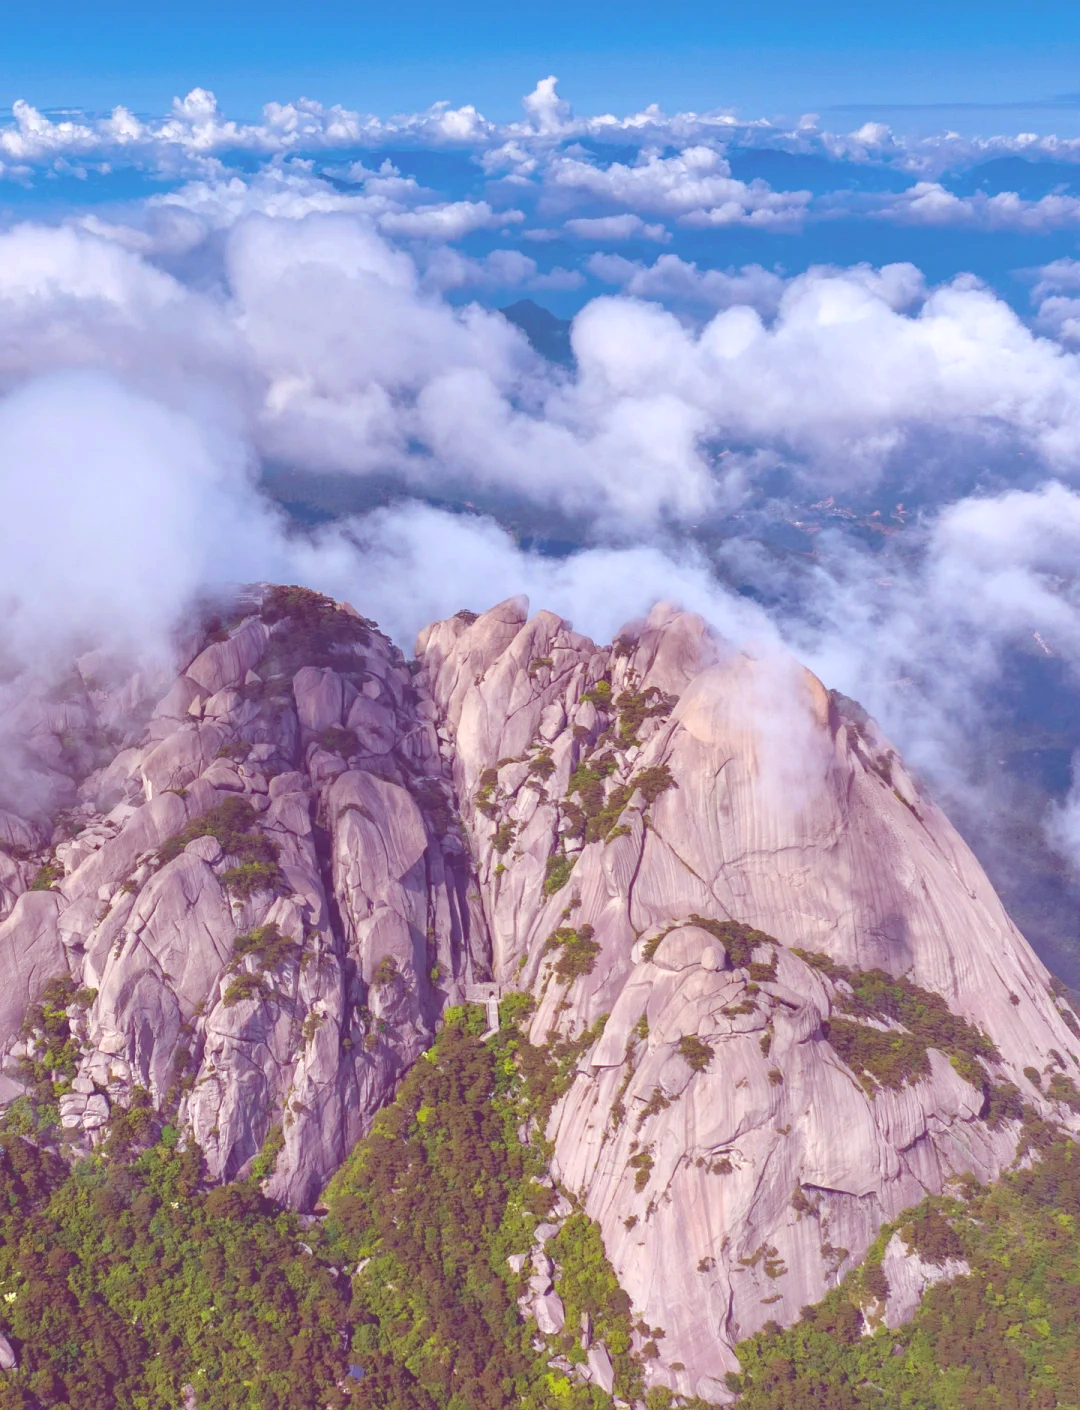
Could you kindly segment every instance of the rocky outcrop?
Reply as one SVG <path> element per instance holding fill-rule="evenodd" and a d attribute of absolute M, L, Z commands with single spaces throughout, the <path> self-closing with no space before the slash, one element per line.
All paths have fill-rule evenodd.
<path fill-rule="evenodd" d="M 898 1231 L 893 1234 L 885 1248 L 881 1265 L 888 1287 L 884 1317 L 885 1325 L 895 1328 L 910 1320 L 918 1307 L 926 1290 L 934 1284 L 969 1274 L 971 1270 L 966 1260 L 952 1257 L 943 1258 L 939 1263 L 931 1263 L 906 1246 Z"/>
<path fill-rule="evenodd" d="M 494 977 L 506 988 L 531 987 L 537 997 L 533 1041 L 603 1026 L 551 1121 L 557 1176 L 601 1223 L 609 1256 L 643 1320 L 666 1331 L 650 1375 L 682 1392 L 724 1401 L 734 1342 L 772 1321 L 790 1322 L 861 1258 L 881 1224 L 964 1170 L 990 1179 L 1015 1158 L 1019 1093 L 1055 1121 L 1074 1122 L 1070 1106 L 1045 1101 L 1041 1074 L 1064 1097 L 1075 1092 L 1078 1041 L 1050 990 L 1048 974 L 1011 923 L 970 852 L 862 711 L 795 666 L 729 650 L 698 619 L 663 607 L 601 650 L 549 613 L 529 619 L 514 600 L 471 622 L 461 617 L 429 627 L 417 644 L 423 675 L 440 712 L 492 937 Z M 938 1029 L 916 1041 L 889 1005 L 923 1003 L 922 991 L 943 998 Z M 856 975 L 873 969 L 906 982 L 868 1005 Z M 947 1041 L 948 1016 L 966 1020 Z"/>
<path fill-rule="evenodd" d="M 213 1179 L 243 1174 L 269 1137 L 281 1147 L 268 1188 L 283 1202 L 306 1208 L 430 1039 L 439 1013 L 472 977 L 473 949 L 483 958 L 488 948 L 469 906 L 467 862 L 430 716 L 400 652 L 355 613 L 311 594 L 266 591 L 241 604 L 234 622 L 157 685 L 156 702 L 126 679 L 109 689 L 74 682 L 87 737 L 120 719 L 124 747 L 75 783 L 48 849 L 32 834 L 10 857 L 39 845 L 14 882 L 24 888 L 0 928 L 5 997 L 0 1005 L 0 1041 L 12 1059 L 28 1052 L 19 1025 L 48 979 L 64 973 L 96 994 L 83 1019 L 82 1057 L 61 1111 L 64 1126 L 95 1140 L 115 1103 L 126 1104 L 137 1087 L 199 1139 Z M 144 708 L 118 712 L 114 698 L 125 693 Z M 25 891 L 35 871 L 46 890 Z"/>
<path fill-rule="evenodd" d="M 0 1047 L 6 1056 L 1 1101 L 17 1095 L 42 1046 L 23 1018 L 61 975 L 80 1057 L 66 1080 L 59 1118 L 76 1143 L 94 1144 L 139 1091 L 201 1145 L 213 1180 L 263 1172 L 276 1199 L 310 1210 L 326 1180 L 430 1040 L 447 1003 L 486 1001 L 515 989 L 533 993 L 532 1041 L 572 1040 L 580 1056 L 548 1128 L 560 1187 L 600 1222 L 608 1255 L 659 1355 L 647 1363 L 652 1381 L 723 1402 L 735 1342 L 770 1321 L 790 1322 L 860 1260 L 882 1225 L 962 1171 L 990 1180 L 1015 1159 L 1022 1104 L 1064 1127 L 1077 1124 L 1080 1025 L 1003 909 L 969 851 L 864 713 L 792 663 L 731 650 L 693 616 L 662 606 L 603 648 L 519 600 L 437 623 L 421 634 L 413 663 L 355 611 L 298 589 L 257 588 L 191 634 L 170 665 L 134 672 L 92 656 L 62 685 L 27 682 L 7 714 L 13 780 L 9 811 L 0 814 Z M 542 1330 L 564 1316 L 540 1228 L 524 1307 Z M 891 1324 L 940 1274 L 890 1244 Z M 613 1372 L 606 1350 L 581 1332 L 589 1379 L 606 1388 Z"/>

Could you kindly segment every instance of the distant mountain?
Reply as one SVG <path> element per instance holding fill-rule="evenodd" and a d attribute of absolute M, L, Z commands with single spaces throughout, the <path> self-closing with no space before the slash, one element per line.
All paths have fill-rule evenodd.
<path fill-rule="evenodd" d="M 569 364 L 574 361 L 570 341 L 571 321 L 561 319 L 530 299 L 523 299 L 501 309 L 503 315 L 523 331 L 537 352 L 554 362 Z"/>
<path fill-rule="evenodd" d="M 1072 162 L 1036 161 L 1017 156 L 1006 156 L 992 159 L 967 170 L 944 178 L 944 183 L 957 195 L 965 197 L 980 193 L 991 196 L 1006 192 L 1017 193 L 1022 199 L 1037 201 L 1048 195 L 1059 192 L 1075 195 L 1080 188 L 1080 168 Z"/>

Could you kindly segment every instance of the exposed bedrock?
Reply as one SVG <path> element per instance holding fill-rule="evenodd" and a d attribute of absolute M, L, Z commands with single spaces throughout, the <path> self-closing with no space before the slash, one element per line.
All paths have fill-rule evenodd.
<path fill-rule="evenodd" d="M 599 649 L 547 612 L 526 621 L 523 602 L 509 601 L 471 623 L 460 617 L 428 627 L 417 644 L 424 682 L 439 708 L 492 939 L 494 974 L 505 988 L 531 986 L 538 1000 L 531 1037 L 574 1036 L 609 1015 L 551 1121 L 557 1175 L 599 1221 L 616 1270 L 646 1323 L 666 1329 L 651 1375 L 683 1392 L 725 1400 L 724 1371 L 738 1369 L 731 1346 L 770 1319 L 786 1324 L 858 1262 L 881 1224 L 964 1170 L 989 1179 L 1015 1159 L 1018 1097 L 1065 1124 L 1075 1121 L 1068 1104 L 1046 1102 L 1045 1083 L 1067 1097 L 1078 1066 L 1072 1012 L 1053 998 L 1048 973 L 1010 921 L 971 852 L 863 711 L 790 662 L 754 658 L 713 639 L 699 618 L 661 606 L 609 648 Z M 920 1004 L 919 990 L 945 1001 L 916 1041 L 888 1007 Z M 872 970 L 907 981 L 867 1002 L 848 972 Z"/>
<path fill-rule="evenodd" d="M 555 1177 L 600 1222 L 608 1252 L 640 1318 L 666 1332 L 649 1376 L 684 1393 L 722 1401 L 734 1343 L 771 1320 L 789 1322 L 856 1264 L 883 1223 L 963 1171 L 991 1179 L 1016 1158 L 1019 1103 L 1070 1126 L 1080 1027 L 957 834 L 863 711 L 790 662 L 738 652 L 712 636 L 699 618 L 661 605 L 607 648 L 517 599 L 427 627 L 411 662 L 354 609 L 297 589 L 247 589 L 229 619 L 194 628 L 170 669 L 126 673 L 86 656 L 66 683 L 26 683 L 3 728 L 18 745 L 18 786 L 0 820 L 0 1101 L 15 1098 L 37 1048 L 22 1022 L 51 979 L 68 974 L 80 1057 L 60 1114 L 77 1141 L 94 1143 L 137 1088 L 203 1147 L 211 1179 L 241 1177 L 267 1143 L 279 1149 L 267 1192 L 305 1210 L 430 1040 L 447 1003 L 524 988 L 535 994 L 532 1041 L 578 1041 L 576 1076 L 551 1117 Z M 903 1316 L 929 1276 L 909 1267 L 894 1291 L 890 1317 Z"/>
<path fill-rule="evenodd" d="M 83 1057 L 62 1111 L 65 1124 L 95 1138 L 112 1106 L 140 1086 L 200 1141 L 212 1179 L 243 1175 L 275 1127 L 284 1141 L 268 1191 L 286 1203 L 306 1208 L 431 1038 L 439 1012 L 472 975 L 473 948 L 486 965 L 489 945 L 470 914 L 468 859 L 454 816 L 450 779 L 431 722 L 435 708 L 420 696 L 400 651 L 349 608 L 301 592 L 291 613 L 287 593 L 267 589 L 239 608 L 236 620 L 153 685 L 153 696 L 125 712 L 111 709 L 116 694 L 138 694 L 129 678 L 107 691 L 78 677 L 69 687 L 84 702 L 84 735 L 101 752 L 102 718 L 121 719 L 120 750 L 105 748 L 51 832 L 27 823 L 6 855 L 13 893 L 0 932 L 5 997 L 0 1006 L 0 1037 L 12 1065 L 28 1048 L 19 1031 L 25 1010 L 49 979 L 68 968 L 74 983 L 97 991 L 80 1024 Z M 19 1091 L 8 1076 L 2 1096 Z"/>

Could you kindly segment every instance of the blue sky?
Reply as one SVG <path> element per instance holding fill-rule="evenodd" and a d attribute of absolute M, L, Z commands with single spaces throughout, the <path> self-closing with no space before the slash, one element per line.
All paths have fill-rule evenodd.
<path fill-rule="evenodd" d="M 1012 103 L 1051 99 L 1080 88 L 1080 10 L 1060 2 L 1031 8 L 1004 4 L 800 4 L 692 3 L 668 8 L 636 0 L 615 4 L 475 4 L 456 8 L 423 0 L 404 6 L 320 3 L 300 9 L 277 1 L 152 7 L 110 0 L 90 6 L 62 0 L 49 6 L 21 7 L 5 17 L 0 50 L 0 104 L 22 96 L 39 105 L 108 106 L 120 100 L 156 112 L 176 93 L 198 85 L 213 87 L 231 112 L 254 114 L 270 90 L 384 112 L 424 106 L 437 98 L 477 103 L 497 119 L 511 116 L 519 95 L 543 72 L 555 69 L 576 101 L 593 109 L 627 109 L 653 100 L 680 109 L 733 104 L 756 113 L 783 113 L 832 104 Z"/>

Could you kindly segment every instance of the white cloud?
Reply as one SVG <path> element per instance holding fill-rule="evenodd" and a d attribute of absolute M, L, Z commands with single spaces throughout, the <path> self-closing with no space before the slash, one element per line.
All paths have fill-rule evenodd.
<path fill-rule="evenodd" d="M 454 311 L 437 294 L 442 287 L 538 288 L 573 284 L 576 271 L 540 272 L 528 255 L 505 249 L 471 261 L 438 245 L 425 256 L 423 279 L 413 258 L 388 241 L 362 197 L 338 196 L 296 173 L 280 173 L 243 193 L 237 180 L 199 183 L 151 207 L 202 223 L 203 243 L 186 229 L 197 290 L 156 268 L 137 246 L 156 237 L 148 223 L 126 244 L 109 231 L 23 226 L 0 237 L 0 370 L 9 382 L 62 364 L 111 368 L 173 405 L 203 398 L 225 400 L 261 455 L 314 469 L 397 473 L 413 486 L 476 486 L 522 493 L 570 512 L 604 516 L 621 532 L 671 516 L 695 521 L 741 493 L 742 475 L 722 474 L 716 452 L 731 444 L 796 459 L 816 483 L 870 484 L 915 430 L 970 438 L 974 446 L 1013 438 L 1047 467 L 1071 476 L 1080 448 L 1080 363 L 1056 343 L 1035 336 L 1002 300 L 968 280 L 927 292 L 911 265 L 812 271 L 786 282 L 764 270 L 702 271 L 669 255 L 641 268 L 606 255 L 591 271 L 621 282 L 631 297 L 595 299 L 580 312 L 572 328 L 578 375 L 552 372 L 501 317 L 474 307 Z M 708 321 L 692 329 L 651 300 L 683 304 Z"/>
<path fill-rule="evenodd" d="M 479 230 L 499 230 L 522 223 L 524 213 L 513 209 L 496 210 L 486 201 L 424 202 L 426 192 L 413 179 L 403 178 L 387 163 L 377 173 L 355 165 L 350 169 L 357 190 L 343 192 L 313 176 L 302 166 L 272 165 L 262 170 L 253 181 L 236 176 L 191 182 L 176 191 L 148 200 L 145 208 L 152 213 L 180 208 L 199 216 L 216 229 L 228 228 L 244 215 L 256 212 L 277 218 L 297 219 L 310 213 L 338 212 L 366 216 L 388 235 L 404 238 L 453 241 Z"/>
<path fill-rule="evenodd" d="M 406 644 L 425 622 L 472 603 L 482 607 L 521 590 L 601 638 L 610 638 L 623 620 L 644 613 L 658 597 L 675 595 L 725 624 L 731 634 L 775 637 L 759 608 L 716 587 L 704 558 L 682 551 L 677 559 L 658 546 L 598 547 L 562 560 L 521 552 L 509 533 L 485 517 L 454 515 L 411 502 L 305 536 L 287 533 L 281 518 L 258 493 L 250 450 L 228 425 L 178 412 L 100 372 L 69 372 L 39 377 L 0 401 L 0 477 L 10 512 L 0 526 L 0 600 L 4 607 L 1 635 L 5 648 L 40 664 L 93 645 L 152 651 L 160 646 L 194 594 L 234 583 L 261 579 L 303 581 L 360 604 Z"/>
<path fill-rule="evenodd" d="M 1080 261 L 1063 257 L 1029 273 L 1036 280 L 1031 293 L 1032 302 L 1037 305 L 1035 327 L 1066 345 L 1080 345 Z"/>
<path fill-rule="evenodd" d="M 980 193 L 967 197 L 957 197 L 938 182 L 920 181 L 906 191 L 887 199 L 873 212 L 877 217 L 905 224 L 932 225 L 955 225 L 984 230 L 1015 230 L 1033 233 L 1080 224 L 1080 198 L 1059 194 L 1051 194 L 1034 201 L 1021 199 L 1015 192 L 1004 192 L 991 196 Z"/>
<path fill-rule="evenodd" d="M 708 469 L 697 442 L 705 423 L 699 411 L 670 396 L 654 399 L 661 419 L 634 432 L 647 407 L 621 406 L 618 399 L 594 406 L 570 394 L 502 317 L 473 306 L 456 311 L 422 288 L 414 261 L 387 243 L 369 219 L 337 211 L 271 217 L 234 204 L 240 212 L 228 229 L 219 281 L 196 293 L 113 240 L 72 227 L 44 231 L 27 225 L 0 237 L 0 306 L 4 314 L 0 364 L 9 384 L 59 365 L 108 368 L 180 408 L 221 402 L 261 455 L 317 470 L 396 471 L 411 484 L 445 486 L 459 481 L 518 491 L 524 483 L 539 501 L 636 520 L 670 510 L 697 514 L 714 498 Z M 544 279 L 526 257 L 507 251 L 485 264 L 488 277 L 524 277 L 537 287 Z M 201 191 L 195 204 L 212 230 L 226 222 L 225 209 Z"/>
<path fill-rule="evenodd" d="M 629 295 L 669 304 L 717 309 L 739 304 L 750 305 L 766 316 L 774 313 L 788 281 L 758 265 L 748 265 L 739 270 L 700 269 L 696 263 L 685 261 L 673 254 L 661 254 L 651 266 L 616 255 L 596 253 L 586 263 L 591 274 L 607 283 L 619 286 Z"/>
<path fill-rule="evenodd" d="M 21 99 L 14 102 L 12 123 L 0 127 L 0 175 L 23 175 L 37 167 L 48 169 L 59 161 L 108 161 L 118 159 L 159 172 L 190 175 L 220 171 L 220 156 L 235 152 L 253 152 L 265 155 L 328 150 L 375 145 L 387 138 L 405 135 L 434 144 L 485 142 L 496 130 L 470 105 L 457 109 L 441 101 L 424 112 L 389 121 L 308 99 L 264 105 L 262 123 L 241 123 L 223 116 L 213 93 L 197 87 L 183 98 L 174 99 L 171 112 L 162 120 L 142 120 L 120 105 L 106 118 L 51 118 Z"/>
<path fill-rule="evenodd" d="M 1038 276 L 1032 291 L 1032 299 L 1037 302 L 1051 294 L 1065 292 L 1080 292 L 1080 261 L 1069 258 L 1061 258 L 1045 265 L 1033 272 Z"/>
<path fill-rule="evenodd" d="M 577 289 L 585 282 L 581 271 L 558 267 L 541 273 L 535 260 L 514 249 L 496 249 L 481 259 L 472 259 L 447 246 L 437 246 L 425 264 L 422 281 L 425 288 L 443 290 L 470 287 L 484 289 L 523 289 L 532 291 Z"/>
<path fill-rule="evenodd" d="M 718 310 L 740 305 L 751 306 L 767 319 L 776 313 L 786 290 L 830 279 L 841 279 L 863 289 L 897 313 L 924 301 L 927 291 L 922 274 L 913 266 L 902 262 L 877 269 L 864 264 L 841 269 L 828 266 L 814 266 L 798 281 L 752 263 L 737 270 L 700 269 L 696 263 L 685 261 L 673 254 L 662 254 L 651 266 L 613 254 L 596 253 L 586 262 L 590 273 L 605 282 L 621 287 L 626 294 L 680 308 Z"/>
<path fill-rule="evenodd" d="M 208 582 L 246 579 L 266 561 L 265 545 L 280 535 L 274 512 L 253 492 L 254 466 L 246 446 L 204 406 L 198 419 L 164 406 L 97 372 L 57 372 L 30 382 L 0 402 L 0 479 L 8 511 L 0 522 L 0 590 L 4 644 L 28 660 L 101 642 L 128 648 L 160 643 L 186 601 Z"/>
<path fill-rule="evenodd" d="M 649 151 L 636 166 L 614 161 L 605 168 L 574 156 L 555 155 L 545 170 L 543 179 L 552 192 L 586 197 L 633 210 L 666 214 L 689 224 L 714 225 L 742 224 L 790 229 L 800 224 L 811 197 L 809 191 L 775 192 L 764 181 L 742 182 L 731 177 L 728 161 L 711 147 L 692 146 L 669 158 Z"/>
<path fill-rule="evenodd" d="M 1080 345 L 1080 298 L 1072 298 L 1058 295 L 1045 298 L 1039 306 L 1036 322 L 1039 328 L 1066 345 Z"/>
<path fill-rule="evenodd" d="M 588 218 L 575 218 L 565 221 L 565 228 L 575 236 L 599 243 L 610 241 L 623 241 L 633 238 L 650 240 L 665 243 L 671 240 L 670 234 L 662 224 L 648 224 L 635 214 L 625 213 L 620 215 Z"/>
<path fill-rule="evenodd" d="M 894 167 L 932 184 L 941 176 L 997 157 L 1018 155 L 1033 160 L 1080 163 L 1080 139 L 1030 133 L 969 138 L 950 131 L 920 138 L 901 136 L 883 123 L 870 122 L 849 133 L 831 131 L 813 114 L 786 128 L 764 119 L 745 119 L 728 110 L 666 114 L 655 103 L 630 114 L 577 115 L 559 94 L 555 77 L 547 76 L 523 99 L 524 119 L 505 123 L 489 122 L 471 103 L 456 107 L 442 100 L 419 112 L 385 118 L 306 98 L 265 104 L 259 121 L 239 121 L 222 112 L 213 93 L 196 87 L 160 118 L 142 118 L 120 105 L 105 118 L 81 113 L 52 117 L 20 99 L 13 104 L 11 120 L 0 125 L 0 176 L 26 181 L 42 173 L 84 173 L 116 165 L 133 167 L 170 178 L 219 175 L 235 154 L 250 153 L 264 157 L 337 152 L 401 143 L 471 149 L 485 171 L 529 183 L 564 143 L 579 139 L 637 145 L 643 149 L 711 150 L 736 140 L 740 145 L 823 156 L 830 160 Z M 1008 198 L 977 218 L 1000 221 L 1068 221 L 1068 208 L 1051 197 L 1010 212 Z M 753 211 L 763 223 L 770 206 L 731 191 L 695 208 L 701 221 L 728 224 L 735 210 Z M 800 193 L 782 193 L 792 221 Z M 935 203 L 918 194 L 916 211 L 928 213 Z M 977 197 L 968 208 L 978 213 Z"/>
<path fill-rule="evenodd" d="M 99 373 L 63 373 L 33 381 L 0 403 L 0 459 L 9 514 L 0 529 L 0 580 L 4 644 L 35 660 L 105 638 L 109 645 L 146 648 L 160 642 L 192 593 L 238 580 L 276 577 L 305 582 L 353 601 L 407 644 L 421 624 L 465 606 L 481 609 L 509 593 L 524 592 L 602 641 L 661 598 L 698 610 L 731 640 L 774 655 L 784 640 L 828 682 L 855 695 L 876 712 L 909 756 L 955 799 L 972 801 L 972 751 L 980 746 L 981 699 L 1002 668 L 1004 649 L 1038 631 L 1058 655 L 1080 666 L 1080 598 L 1074 576 L 1080 549 L 1080 495 L 1058 484 L 961 502 L 942 511 L 882 575 L 880 560 L 839 544 L 797 581 L 790 566 L 773 561 L 770 570 L 798 586 L 799 614 L 777 618 L 718 584 L 707 557 L 675 538 L 587 549 L 560 560 L 519 551 L 511 535 L 489 519 L 451 514 L 410 502 L 304 536 L 290 536 L 254 489 L 251 457 L 232 427 L 172 410 Z M 1048 818 L 1049 838 L 1080 867 L 1080 790 Z M 904 691 L 896 681 L 911 674 L 917 680 Z"/>
<path fill-rule="evenodd" d="M 767 122 L 740 126 L 740 138 L 754 146 L 821 155 L 830 159 L 869 165 L 882 164 L 930 180 L 1003 157 L 1020 156 L 1030 161 L 1080 162 L 1080 138 L 1062 138 L 1053 133 L 1001 133 L 988 136 L 965 136 L 951 129 L 922 136 L 899 134 L 885 123 L 869 121 L 850 133 L 836 132 L 821 126 L 820 115 L 808 115 L 793 129 L 778 128 Z"/>
<path fill-rule="evenodd" d="M 523 213 L 516 210 L 494 211 L 487 202 L 456 201 L 437 205 L 420 206 L 410 211 L 386 213 L 378 217 L 380 227 L 390 235 L 445 240 L 456 240 L 476 231 L 486 229 L 501 229 L 525 220 Z"/>
<path fill-rule="evenodd" d="M 0 234 L 0 388 L 12 388 L 33 377 L 59 369 L 81 367 L 113 371 L 173 405 L 220 404 L 232 416 L 249 404 L 250 373 L 246 370 L 242 335 L 219 302 L 196 292 L 115 241 L 74 227 L 50 228 L 25 224 Z"/>
<path fill-rule="evenodd" d="M 622 293 L 588 302 L 571 329 L 576 367 L 551 369 L 501 316 L 478 307 L 451 308 L 440 290 L 569 287 L 577 270 L 548 270 L 514 247 L 467 256 L 430 231 L 390 236 L 387 218 L 431 217 L 432 194 L 392 169 L 353 169 L 354 188 L 338 190 L 289 161 L 248 179 L 211 173 L 134 211 L 81 216 L 57 227 L 23 224 L 0 234 L 0 472 L 10 513 L 0 531 L 0 586 L 8 633 L 35 644 L 111 621 L 118 636 L 152 636 L 196 586 L 228 577 L 291 577 L 345 595 L 404 635 L 430 617 L 523 590 L 602 637 L 664 595 L 696 605 L 739 641 L 780 631 L 828 682 L 862 698 L 938 783 L 970 798 L 982 694 L 997 681 L 1007 647 L 1039 631 L 1063 659 L 1080 664 L 1080 497 L 1064 483 L 950 504 L 927 446 L 947 441 L 963 465 L 1002 445 L 1021 453 L 1026 474 L 1071 480 L 1080 461 L 1080 358 L 1028 327 L 1002 300 L 970 278 L 929 289 L 912 265 L 810 270 L 794 278 L 756 266 L 712 271 L 666 252 L 650 263 L 594 253 L 587 268 Z M 717 551 L 736 581 L 765 582 L 793 607 L 770 623 L 759 608 L 716 587 L 709 562 L 688 544 L 684 526 L 742 507 L 766 467 L 788 466 L 840 499 L 898 466 L 930 498 L 924 526 L 906 528 L 902 553 L 867 554 L 825 530 L 795 567 L 730 537 Z M 514 496 L 573 517 L 595 546 L 562 562 L 522 553 L 496 524 L 407 505 L 306 538 L 287 536 L 251 481 L 263 464 L 394 475 L 405 491 L 447 498 Z M 715 153 L 688 168 L 683 154 L 611 170 L 566 156 L 587 170 L 681 212 L 702 209 L 679 183 L 731 181 Z M 1037 273 L 1034 292 L 1042 325 L 1067 335 L 1080 293 L 1080 262 L 1057 260 Z M 219 119 L 198 101 L 172 120 L 208 132 Z M 1055 836 L 1069 849 L 1068 817 L 1060 815 Z"/>
<path fill-rule="evenodd" d="M 936 791 L 973 821 L 979 841 L 1007 868 L 1019 822 L 1034 833 L 1044 821 L 1048 837 L 1080 873 L 1080 786 L 1064 807 L 1041 819 L 1004 769 L 998 708 L 1009 699 L 1006 677 L 1015 685 L 1018 653 L 1040 657 L 1050 652 L 1077 674 L 1080 669 L 1080 596 L 1075 565 L 1080 559 L 1080 493 L 1050 481 L 1034 490 L 966 498 L 930 514 L 924 527 L 905 530 L 902 550 L 891 554 L 868 554 L 835 538 L 822 547 L 821 559 L 787 585 L 787 596 L 799 604 L 783 623 L 785 638 L 827 683 L 854 696 L 880 719 L 913 766 L 930 779 Z M 1027 732 L 1021 719 L 1012 746 Z"/>
<path fill-rule="evenodd" d="M 522 100 L 528 119 L 537 132 L 546 135 L 560 134 L 569 126 L 572 118 L 571 105 L 557 95 L 557 79 L 553 74 L 538 82 L 535 89 Z"/>
<path fill-rule="evenodd" d="M 920 282 L 910 266 L 892 266 L 881 272 L 814 270 L 789 282 L 770 327 L 747 305 L 731 306 L 695 333 L 653 306 L 612 299 L 595 299 L 576 318 L 573 337 L 580 370 L 580 396 L 594 404 L 603 397 L 631 399 L 667 393 L 700 414 L 709 435 L 774 447 L 809 458 L 826 478 L 873 479 L 884 458 L 914 427 L 948 428 L 950 433 L 995 440 L 1006 427 L 1062 473 L 1071 474 L 1080 448 L 1080 364 L 1054 343 L 1035 337 L 1007 305 L 982 288 L 960 282 L 935 290 L 910 313 L 905 310 Z"/>
<path fill-rule="evenodd" d="M 596 547 L 559 559 L 521 551 L 510 534 L 488 517 L 455 515 L 413 502 L 376 512 L 350 524 L 343 542 L 354 542 L 359 553 L 334 558 L 333 581 L 323 573 L 321 584 L 351 594 L 406 646 L 424 624 L 464 607 L 481 611 L 507 596 L 524 592 L 537 610 L 542 606 L 572 620 L 576 628 L 601 641 L 610 641 L 625 622 L 644 615 L 657 600 L 674 599 L 708 617 L 733 640 L 776 643 L 777 633 L 759 606 L 717 585 L 706 558 L 683 547 L 638 544 L 627 548 Z M 306 569 L 309 577 L 322 569 L 324 546 L 320 544 Z"/>

